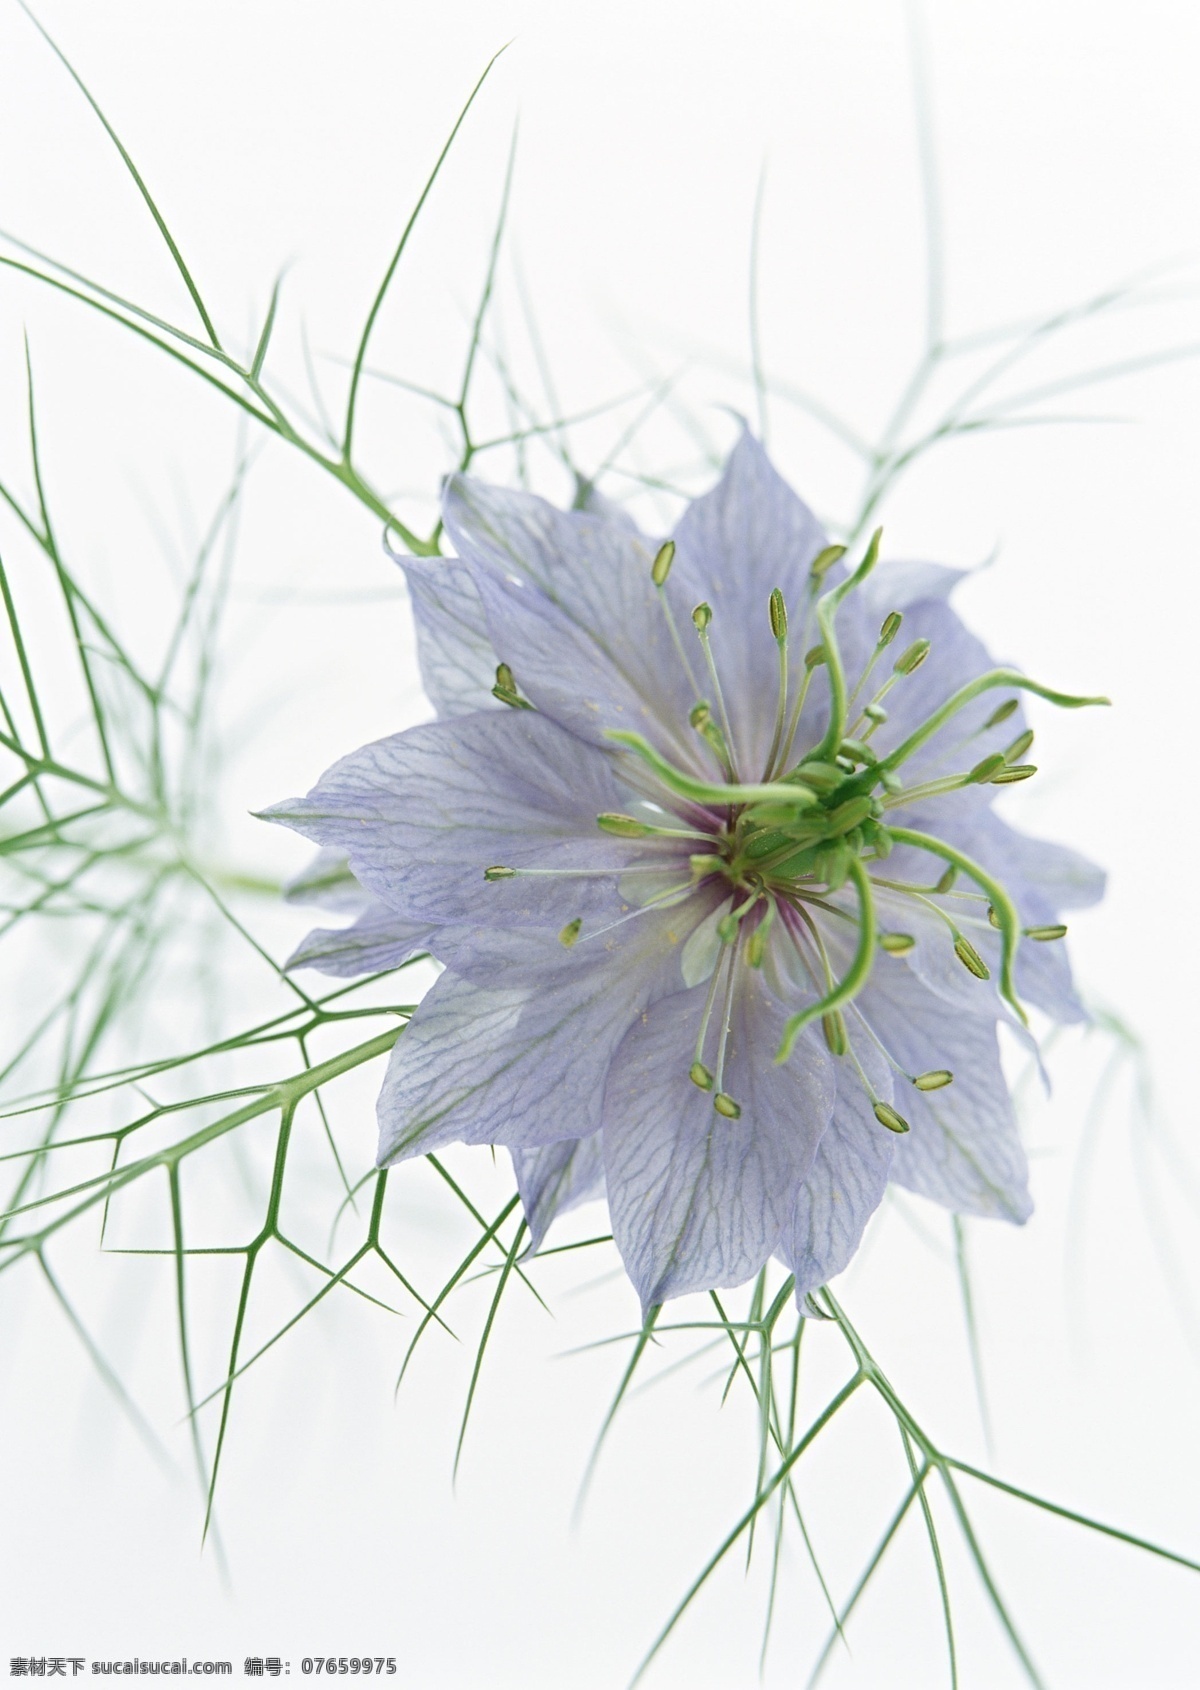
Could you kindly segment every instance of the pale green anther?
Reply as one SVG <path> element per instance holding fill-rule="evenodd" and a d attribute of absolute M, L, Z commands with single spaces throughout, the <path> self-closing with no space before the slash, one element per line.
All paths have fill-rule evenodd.
<path fill-rule="evenodd" d="M 1031 764 L 1007 766 L 992 776 L 991 784 L 1012 784 L 1029 779 L 1037 773 L 1037 766 Z"/>
<path fill-rule="evenodd" d="M 880 934 L 878 942 L 881 949 L 890 954 L 899 956 L 906 954 L 915 948 L 916 941 L 914 936 L 900 932 L 887 932 Z"/>
<path fill-rule="evenodd" d="M 676 549 L 674 542 L 668 539 L 659 550 L 653 562 L 651 572 L 652 581 L 655 587 L 663 587 L 669 575 Z"/>
<path fill-rule="evenodd" d="M 825 648 L 821 643 L 812 647 L 805 653 L 804 660 L 805 667 L 810 670 L 826 662 L 827 658 Z"/>
<path fill-rule="evenodd" d="M 1016 763 L 1029 751 L 1034 739 L 1034 730 L 1026 730 L 1007 747 L 1004 753 L 1004 760 L 1010 763 Z"/>
<path fill-rule="evenodd" d="M 878 759 L 877 755 L 871 748 L 861 741 L 851 738 L 844 738 L 839 748 L 841 755 L 852 759 L 857 763 L 869 765 L 876 763 Z"/>
<path fill-rule="evenodd" d="M 948 893 L 952 888 L 957 878 L 958 869 L 951 865 L 941 875 L 935 886 L 935 892 L 942 894 Z"/>
<path fill-rule="evenodd" d="M 495 684 L 497 688 L 509 693 L 516 694 L 516 685 L 512 670 L 507 664 L 502 662 L 498 664 L 495 673 Z"/>
<path fill-rule="evenodd" d="M 919 1075 L 914 1078 L 913 1083 L 918 1090 L 925 1092 L 941 1089 L 951 1084 L 954 1077 L 952 1072 L 948 1070 L 934 1070 Z"/>
<path fill-rule="evenodd" d="M 973 976 L 981 980 L 990 980 L 990 971 L 978 952 L 964 936 L 957 934 L 954 940 L 954 950 L 957 957 Z"/>
<path fill-rule="evenodd" d="M 500 702 L 513 708 L 532 709 L 533 707 L 520 697 L 511 668 L 506 663 L 500 663 L 496 669 L 496 680 L 491 693 Z"/>
<path fill-rule="evenodd" d="M 713 1100 L 713 1106 L 716 1112 L 728 1119 L 739 1119 L 742 1112 L 741 1107 L 730 1095 L 724 1092 L 717 1092 Z"/>
<path fill-rule="evenodd" d="M 772 634 L 778 643 L 786 639 L 788 623 L 785 600 L 780 589 L 776 588 L 771 591 L 769 599 L 769 615 Z"/>
<path fill-rule="evenodd" d="M 737 937 L 739 928 L 739 918 L 737 914 L 730 912 L 724 916 L 717 925 L 717 935 L 723 944 L 732 944 Z"/>
<path fill-rule="evenodd" d="M 967 777 L 968 782 L 982 784 L 990 781 L 997 771 L 1005 767 L 1005 757 L 1003 753 L 995 753 L 983 759 L 972 768 Z"/>
<path fill-rule="evenodd" d="M 990 925 L 994 928 L 998 930 L 1002 929 L 1002 924 L 994 906 L 989 903 L 987 912 Z"/>
<path fill-rule="evenodd" d="M 836 1056 L 844 1056 L 848 1047 L 847 1031 L 844 1017 L 840 1011 L 836 1010 L 822 1016 L 822 1029 L 828 1049 Z"/>
<path fill-rule="evenodd" d="M 915 641 L 904 650 L 894 664 L 894 672 L 906 676 L 914 672 L 927 657 L 930 647 L 930 640 L 922 638 Z"/>
<path fill-rule="evenodd" d="M 879 1123 L 893 1133 L 901 1134 L 910 1131 L 908 1122 L 893 1108 L 881 1100 L 874 1100 L 873 1105 L 873 1112 Z"/>
<path fill-rule="evenodd" d="M 1047 942 L 1064 938 L 1067 932 L 1066 924 L 1051 924 L 1049 925 L 1027 928 L 1023 930 L 1025 936 L 1034 940 Z"/>
<path fill-rule="evenodd" d="M 503 880 L 515 877 L 516 871 L 510 867 L 500 866 L 491 866 L 484 870 L 484 879 L 489 882 Z"/>
<path fill-rule="evenodd" d="M 1005 701 L 990 715 L 984 725 L 985 730 L 989 729 L 1002 723 L 1014 714 L 1018 706 L 1018 700 L 1013 698 Z"/>
<path fill-rule="evenodd" d="M 849 831 L 871 817 L 873 800 L 868 796 L 850 799 L 835 807 L 824 819 L 824 828 L 828 835 L 836 836 Z"/>
<path fill-rule="evenodd" d="M 697 631 L 702 633 L 707 630 L 712 620 L 712 609 L 707 603 L 703 602 L 696 606 L 692 613 L 692 619 Z"/>
<path fill-rule="evenodd" d="M 706 1091 L 711 1091 L 713 1084 L 713 1077 L 711 1073 L 698 1059 L 691 1066 L 689 1070 L 689 1079 L 699 1088 Z"/>
<path fill-rule="evenodd" d="M 582 925 L 582 918 L 577 917 L 564 926 L 558 935 L 559 941 L 565 948 L 569 949 L 574 946 L 579 936 Z"/>
<path fill-rule="evenodd" d="M 888 719 L 888 711 L 878 704 L 870 703 L 864 707 L 863 714 L 872 722 L 878 725 L 886 723 Z"/>
<path fill-rule="evenodd" d="M 831 545 L 820 551 L 810 567 L 810 575 L 814 581 L 820 581 L 829 570 L 845 555 L 846 547 L 839 545 Z"/>
<path fill-rule="evenodd" d="M 885 770 L 879 778 L 884 789 L 890 793 L 897 793 L 903 789 L 903 779 L 892 770 Z"/>
<path fill-rule="evenodd" d="M 843 774 L 852 774 L 856 771 L 857 765 L 851 758 L 843 756 L 839 754 L 835 759 L 836 765 Z"/>
<path fill-rule="evenodd" d="M 702 731 L 704 727 L 711 719 L 711 707 L 707 701 L 701 700 L 694 705 L 689 713 L 689 724 L 698 731 Z"/>
<path fill-rule="evenodd" d="M 884 648 L 894 640 L 902 624 L 903 618 L 900 612 L 891 612 L 885 619 L 881 627 L 878 643 L 880 649 Z"/>
<path fill-rule="evenodd" d="M 891 853 L 894 848 L 894 842 L 890 833 L 887 828 L 877 823 L 869 835 L 869 841 L 874 847 L 877 857 L 881 860 L 886 859 Z"/>
<path fill-rule="evenodd" d="M 644 838 L 653 836 L 656 830 L 652 825 L 640 821 L 633 817 L 618 813 L 602 813 L 597 816 L 597 826 L 604 832 L 616 837 L 625 838 Z"/>
<path fill-rule="evenodd" d="M 768 901 L 766 909 L 750 936 L 746 948 L 746 960 L 752 968 L 760 968 L 764 960 L 766 945 L 775 913 L 774 901 Z"/>

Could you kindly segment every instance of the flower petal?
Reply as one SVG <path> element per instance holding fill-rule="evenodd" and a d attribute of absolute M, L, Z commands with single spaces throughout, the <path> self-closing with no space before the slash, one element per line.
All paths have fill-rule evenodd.
<path fill-rule="evenodd" d="M 537 1253 L 553 1220 L 565 1212 L 604 1195 L 604 1175 L 601 1133 L 596 1133 L 587 1138 L 562 1140 L 534 1149 L 514 1148 L 511 1153 L 530 1239 L 529 1254 Z"/>
<path fill-rule="evenodd" d="M 687 714 L 698 696 L 677 651 L 651 579 L 654 546 L 628 526 L 585 512 L 559 512 L 542 500 L 455 477 L 448 484 L 443 502 L 446 527 L 479 590 L 493 647 L 513 671 L 518 687 L 537 707 L 585 740 L 605 745 L 604 730 L 616 727 L 641 733 L 660 749 L 697 764 L 699 742 L 687 726 Z"/>
<path fill-rule="evenodd" d="M 599 1129 L 605 1078 L 613 1053 L 647 1003 L 678 986 L 679 950 L 693 924 L 708 912 L 709 902 L 699 894 L 686 907 L 640 914 L 605 937 L 567 951 L 552 936 L 532 930 L 443 929 L 430 940 L 435 952 L 451 963 L 424 999 L 393 1052 L 378 1105 L 381 1165 L 427 1152 L 449 1142 L 499 1143 L 514 1147 L 538 1147 L 558 1140 L 588 1137 Z"/>
<path fill-rule="evenodd" d="M 469 571 L 457 558 L 401 558 L 413 608 L 422 686 L 441 719 L 505 707 L 492 697 L 497 659 L 489 639 L 483 607 Z"/>
<path fill-rule="evenodd" d="M 501 710 L 424 725 L 364 747 L 334 765 L 306 798 L 279 803 L 265 813 L 317 842 L 347 851 L 353 873 L 373 892 L 410 919 L 495 925 L 540 922 L 560 925 L 586 910 L 619 905 L 612 881 L 524 877 L 490 883 L 483 879 L 487 866 L 552 869 L 603 868 L 618 872 L 630 859 L 630 844 L 601 835 L 595 824 L 598 813 L 619 809 L 622 795 L 606 758 L 533 711 Z"/>
<path fill-rule="evenodd" d="M 856 1002 L 878 1037 L 904 1069 L 915 1075 L 944 1067 L 954 1074 L 953 1084 L 930 1093 L 904 1086 L 895 1106 L 911 1127 L 895 1141 L 891 1178 L 899 1184 L 956 1211 L 1023 1222 L 1031 1212 L 1027 1166 L 999 1058 L 996 1028 L 992 1018 L 961 1012 L 951 1017 L 937 997 L 919 988 L 886 958 Z"/>
<path fill-rule="evenodd" d="M 830 1124 L 819 1143 L 812 1168 L 798 1190 L 795 1205 L 783 1237 L 780 1254 L 796 1278 L 795 1295 L 798 1308 L 807 1313 L 806 1297 L 843 1270 L 856 1251 L 867 1223 L 882 1199 L 892 1166 L 897 1137 L 875 1120 L 870 1099 L 857 1075 L 840 1062 L 837 1069 L 837 1096 Z M 866 1043 L 857 1053 L 880 1096 L 891 1097 L 888 1070 L 876 1051 Z"/>
<path fill-rule="evenodd" d="M 828 541 L 815 517 L 774 469 L 760 444 L 747 432 L 742 433 L 715 488 L 688 506 L 675 531 L 676 555 L 673 578 L 693 599 L 711 604 L 713 615 L 710 636 L 715 662 L 730 715 L 742 776 L 755 781 L 762 773 L 773 730 L 777 657 L 767 609 L 772 590 L 779 587 L 792 618 L 800 618 L 791 634 L 796 676 L 807 639 L 802 612 L 810 602 L 809 567 Z"/>
<path fill-rule="evenodd" d="M 286 968 L 310 967 L 339 978 L 390 970 L 423 953 L 432 951 L 437 924 L 413 922 L 405 919 L 380 900 L 370 899 L 366 908 L 350 926 L 339 929 L 318 928 L 309 933 L 287 961 Z"/>
<path fill-rule="evenodd" d="M 724 1083 L 741 1107 L 740 1119 L 728 1119 L 715 1112 L 712 1095 L 694 1086 L 687 1075 L 706 996 L 702 986 L 660 1000 L 643 1011 L 613 1059 L 604 1098 L 604 1158 L 612 1231 L 644 1309 L 686 1292 L 740 1284 L 753 1275 L 778 1247 L 800 1182 L 808 1172 L 835 1102 L 832 1057 L 813 1039 L 803 1036 L 787 1064 L 773 1063 L 788 1012 L 755 972 L 745 971 L 736 995 Z"/>
<path fill-rule="evenodd" d="M 333 848 L 322 848 L 302 871 L 285 885 L 283 894 L 286 902 L 317 907 L 333 913 L 358 913 L 367 907 L 372 897 L 352 875 L 346 852 Z"/>

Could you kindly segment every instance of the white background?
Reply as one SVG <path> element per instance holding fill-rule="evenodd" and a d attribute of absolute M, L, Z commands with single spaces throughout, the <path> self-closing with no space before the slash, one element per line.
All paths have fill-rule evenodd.
<path fill-rule="evenodd" d="M 875 432 L 921 346 L 926 266 L 908 36 L 901 6 L 876 3 L 484 3 L 48 0 L 38 13 L 85 76 L 145 172 L 230 339 L 247 341 L 286 262 L 279 368 L 298 387 L 301 314 L 331 391 L 389 251 L 461 101 L 492 52 L 510 40 L 446 170 L 380 327 L 378 360 L 420 382 L 451 385 L 482 274 L 514 117 L 522 125 L 511 230 L 566 413 L 687 363 L 687 400 L 719 443 L 754 399 L 745 383 L 751 210 L 765 160 L 760 315 L 766 367 Z M 393 1405 L 398 1339 L 372 1312 L 345 1306 L 267 1362 L 241 1396 L 221 1506 L 228 1575 L 202 1553 L 176 1391 L 166 1274 L 95 1266 L 90 1240 L 72 1263 L 176 1463 L 165 1473 L 144 1451 L 33 1283 L 3 1286 L 0 1649 L 9 1654 L 233 1656 L 380 1653 L 398 1657 L 405 1686 L 591 1690 L 621 1684 L 753 1483 L 749 1418 L 679 1376 L 636 1402 L 617 1430 L 582 1528 L 570 1528 L 571 1498 L 618 1368 L 616 1353 L 554 1358 L 636 1318 L 623 1286 L 573 1298 L 582 1270 L 555 1268 L 555 1319 L 511 1299 L 489 1363 L 455 1496 L 449 1474 L 467 1363 L 435 1342 Z M 1077 923 L 1073 956 L 1088 992 L 1126 1015 L 1148 1039 L 1163 1120 L 1194 1140 L 1196 470 L 1200 417 L 1195 363 L 1184 360 L 1046 406 L 1106 420 L 981 437 L 931 456 L 885 511 L 889 550 L 968 566 L 999 553 L 960 601 L 994 649 L 1056 686 L 1113 694 L 1112 713 L 1036 718 L 1046 778 L 1012 797 L 1010 815 L 1089 852 L 1113 873 L 1108 903 Z M 1200 236 L 1200 21 L 1183 3 L 943 3 L 925 11 L 953 333 L 1054 311 L 1180 257 L 1152 310 L 1114 310 L 1073 343 L 1055 341 L 1029 382 L 1200 340 L 1191 284 Z M 971 1234 L 1000 1473 L 1057 1500 L 1200 1555 L 1197 1217 L 1118 1090 L 1090 1134 L 1089 1177 L 1069 1228 L 1068 1209 L 1102 1052 L 1065 1048 L 1054 1102 L 1029 1114 L 1038 1214 L 1023 1232 L 979 1225 Z M 419 711 L 405 611 L 371 519 L 276 447 L 255 473 L 243 534 L 226 712 L 239 740 L 219 827 L 230 860 L 287 874 L 303 853 L 244 818 L 247 810 L 306 786 L 333 757 Z M 219 498 L 233 456 L 233 418 L 193 380 L 72 306 L 0 279 L 0 425 L 5 475 L 22 482 L 21 327 L 29 329 L 60 528 L 135 638 L 154 638 L 166 539 L 180 545 Z M 985 1496 L 977 1515 L 999 1578 L 1051 1685 L 1184 1687 L 1200 1675 L 1200 1587 L 1192 1576 Z M 17 6 L 0 6 L 0 225 L 184 323 L 188 305 L 146 215 L 83 100 Z M 888 1215 L 846 1281 L 842 1298 L 927 1429 L 967 1459 L 985 1460 L 952 1274 L 900 1216 Z M 836 1592 L 845 1592 L 903 1484 L 895 1433 L 863 1407 L 814 1462 L 806 1498 Z M 828 1683 L 925 1687 L 945 1675 L 932 1568 L 912 1520 Z M 756 1683 L 763 1567 L 745 1581 L 738 1563 L 725 1570 L 654 1669 L 650 1684 L 722 1688 Z M 446 459 L 427 412 L 372 389 L 362 432 L 373 474 L 419 514 Z M 781 467 L 823 515 L 845 514 L 857 491 L 845 457 L 778 400 L 770 440 Z M 792 1554 L 765 1682 L 793 1685 L 826 1623 L 812 1579 Z M 958 1553 L 952 1555 L 965 1685 L 1022 1681 Z M 645 461 L 705 481 L 680 430 L 648 433 Z M 343 1118 L 362 1151 L 372 1132 L 369 1077 L 344 1091 Z M 283 951 L 298 930 L 291 914 L 254 910 L 261 933 Z M 816 1372 L 836 1376 L 836 1339 L 818 1334 Z M 502 303 L 519 342 L 517 288 L 506 260 Z M 595 461 L 618 429 L 580 436 Z"/>

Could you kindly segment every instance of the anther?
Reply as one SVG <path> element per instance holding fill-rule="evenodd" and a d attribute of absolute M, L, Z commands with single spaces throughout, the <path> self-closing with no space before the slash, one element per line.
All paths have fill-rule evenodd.
<path fill-rule="evenodd" d="M 713 1085 L 713 1076 L 704 1064 L 697 1060 L 691 1066 L 689 1070 L 689 1077 L 694 1085 L 703 1090 L 710 1091 Z"/>
<path fill-rule="evenodd" d="M 861 764 L 868 765 L 875 764 L 878 760 L 876 753 L 863 742 L 852 738 L 845 738 L 841 743 L 839 750 L 840 754 Z"/>
<path fill-rule="evenodd" d="M 724 945 L 732 944 L 737 937 L 740 919 L 739 913 L 731 911 L 725 915 L 717 925 L 716 931 L 718 937 Z"/>
<path fill-rule="evenodd" d="M 725 859 L 715 854 L 700 853 L 689 856 L 689 865 L 691 873 L 698 878 L 702 878 L 708 874 L 721 871 L 725 866 Z"/>
<path fill-rule="evenodd" d="M 993 905 L 989 903 L 987 913 L 989 922 L 992 927 L 998 930 L 1002 929 L 1002 924 Z"/>
<path fill-rule="evenodd" d="M 836 1010 L 822 1015 L 822 1029 L 828 1049 L 836 1056 L 845 1056 L 848 1046 L 847 1031 L 844 1018 L 840 1010 Z"/>
<path fill-rule="evenodd" d="M 765 911 L 751 933 L 747 942 L 745 955 L 749 966 L 757 969 L 762 967 L 767 942 L 775 914 L 775 904 L 773 899 L 768 899 Z"/>
<path fill-rule="evenodd" d="M 1026 780 L 1030 778 L 1037 773 L 1037 766 L 1030 764 L 1018 765 L 1004 767 L 991 777 L 991 784 L 1011 784 Z"/>
<path fill-rule="evenodd" d="M 900 612 L 892 612 L 885 619 L 882 625 L 877 643 L 880 649 L 884 648 L 894 640 L 902 624 L 903 618 Z"/>
<path fill-rule="evenodd" d="M 845 555 L 846 547 L 839 545 L 832 545 L 820 550 L 810 567 L 810 575 L 814 582 L 819 582 L 830 569 Z"/>
<path fill-rule="evenodd" d="M 873 1104 L 873 1112 L 879 1123 L 894 1133 L 901 1134 L 910 1131 L 909 1123 L 893 1108 L 881 1100 L 875 1100 Z"/>
<path fill-rule="evenodd" d="M 697 631 L 702 633 L 707 630 L 712 620 L 712 609 L 707 603 L 703 602 L 694 608 L 692 615 L 692 619 Z"/>
<path fill-rule="evenodd" d="M 643 838 L 652 836 L 656 830 L 650 825 L 628 815 L 617 813 L 602 813 L 595 819 L 600 830 L 616 837 L 627 838 Z M 502 871 L 505 875 L 513 871 Z"/>
<path fill-rule="evenodd" d="M 668 539 L 659 550 L 653 562 L 651 572 L 651 578 L 655 587 L 663 587 L 669 575 L 676 549 L 674 542 Z"/>
<path fill-rule="evenodd" d="M 742 1113 L 741 1106 L 730 1095 L 724 1092 L 719 1092 L 714 1095 L 713 1106 L 716 1112 L 728 1119 L 739 1119 Z"/>
<path fill-rule="evenodd" d="M 826 651 L 823 645 L 819 644 L 810 648 L 804 655 L 804 663 L 806 668 L 810 670 L 827 661 Z"/>
<path fill-rule="evenodd" d="M 955 883 L 958 872 L 957 868 L 951 865 L 942 874 L 936 884 L 934 889 L 936 893 L 945 894 L 951 890 Z"/>
<path fill-rule="evenodd" d="M 930 649 L 930 640 L 922 638 L 915 641 L 904 650 L 894 664 L 894 672 L 907 676 L 915 671 L 926 658 Z"/>
<path fill-rule="evenodd" d="M 984 724 L 984 729 L 990 729 L 1002 723 L 1014 714 L 1018 706 L 1018 699 L 1010 698 L 1000 705 L 988 718 Z"/>
<path fill-rule="evenodd" d="M 898 956 L 906 954 L 915 948 L 916 941 L 914 936 L 906 933 L 898 932 L 886 932 L 879 935 L 878 942 L 880 948 L 887 953 Z"/>
<path fill-rule="evenodd" d="M 484 869 L 484 880 L 491 882 L 503 880 L 515 877 L 516 871 L 510 867 L 500 866 L 492 866 Z"/>
<path fill-rule="evenodd" d="M 1034 731 L 1028 730 L 1016 738 L 1005 750 L 1003 755 L 1006 762 L 1017 763 L 1029 751 L 1034 739 Z"/>
<path fill-rule="evenodd" d="M 886 723 L 888 719 L 888 713 L 881 705 L 870 703 L 863 708 L 863 714 L 872 722 L 878 725 Z"/>
<path fill-rule="evenodd" d="M 520 695 L 511 668 L 504 662 L 498 664 L 495 673 L 495 684 L 492 689 L 493 696 L 499 701 L 513 708 L 533 708 Z"/>
<path fill-rule="evenodd" d="M 1023 929 L 1024 936 L 1039 941 L 1047 942 L 1063 938 L 1068 930 L 1065 924 L 1051 924 L 1042 926 Z"/>
<path fill-rule="evenodd" d="M 582 918 L 577 917 L 564 926 L 558 936 L 560 944 L 565 948 L 569 949 L 573 947 L 579 936 L 582 925 Z"/>
<path fill-rule="evenodd" d="M 964 936 L 957 934 L 954 940 L 954 952 L 962 964 L 978 979 L 985 980 L 990 979 L 990 971 L 978 952 Z"/>
<path fill-rule="evenodd" d="M 968 783 L 983 784 L 991 781 L 995 774 L 1006 766 L 1006 758 L 1004 753 L 995 753 L 983 759 L 972 768 L 967 777 Z"/>
<path fill-rule="evenodd" d="M 788 622 L 786 607 L 783 595 L 779 588 L 773 588 L 769 598 L 769 615 L 772 634 L 778 643 L 786 639 Z"/>
<path fill-rule="evenodd" d="M 930 1071 L 917 1075 L 912 1082 L 917 1089 L 923 1092 L 933 1091 L 944 1088 L 952 1083 L 954 1077 L 951 1071 L 942 1069 Z"/>

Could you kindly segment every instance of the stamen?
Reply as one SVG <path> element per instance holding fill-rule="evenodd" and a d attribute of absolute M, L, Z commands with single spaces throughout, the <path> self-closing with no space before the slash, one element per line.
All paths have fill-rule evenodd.
<path fill-rule="evenodd" d="M 731 773 L 736 780 L 737 773 L 733 733 L 721 686 L 712 653 L 708 630 L 712 621 L 712 609 L 707 603 L 702 603 L 693 610 L 693 620 L 704 654 L 706 665 L 716 701 L 722 727 L 729 750 Z"/>
<path fill-rule="evenodd" d="M 1005 762 L 1015 763 L 1025 756 L 1034 741 L 1034 730 L 1027 730 L 1013 741 L 1006 749 L 1003 754 Z"/>
<path fill-rule="evenodd" d="M 878 942 L 881 949 L 890 954 L 899 956 L 906 954 L 915 948 L 916 940 L 914 936 L 906 933 L 898 932 L 887 932 L 880 934 Z"/>
<path fill-rule="evenodd" d="M 951 864 L 939 878 L 934 887 L 934 892 L 938 894 L 945 894 L 951 891 L 956 881 L 958 872 L 957 867 Z"/>
<path fill-rule="evenodd" d="M 676 550 L 675 543 L 668 539 L 656 554 L 651 569 L 651 577 L 676 650 L 693 691 L 698 693 L 700 689 L 666 593 L 665 588 Z"/>
<path fill-rule="evenodd" d="M 1051 924 L 1048 925 L 1024 929 L 1024 936 L 1040 942 L 1048 942 L 1064 938 L 1068 930 L 1065 924 Z"/>
<path fill-rule="evenodd" d="M 879 637 L 851 694 L 847 706 L 847 714 L 851 711 L 868 680 L 880 655 L 894 639 L 902 623 L 902 615 L 897 612 L 891 612 L 885 619 L 881 627 Z"/>
<path fill-rule="evenodd" d="M 871 703 L 864 707 L 862 714 L 866 716 L 875 727 L 888 722 L 888 712 L 877 704 Z"/>
<path fill-rule="evenodd" d="M 484 869 L 484 879 L 490 882 L 513 878 L 516 873 L 515 869 L 497 865 Z"/>
<path fill-rule="evenodd" d="M 899 1134 L 907 1133 L 910 1129 L 909 1124 L 896 1110 L 886 1103 L 879 1099 L 873 1101 L 873 1112 L 878 1122 L 890 1131 Z"/>
<path fill-rule="evenodd" d="M 711 706 L 702 699 L 689 711 L 689 722 L 711 748 L 727 777 L 732 780 L 733 774 L 731 756 L 727 741 L 719 726 L 712 718 Z"/>
<path fill-rule="evenodd" d="M 930 1071 L 916 1076 L 912 1082 L 917 1089 L 923 1092 L 928 1092 L 944 1088 L 952 1083 L 954 1077 L 951 1071 L 942 1069 Z"/>
<path fill-rule="evenodd" d="M 706 1091 L 711 1091 L 713 1084 L 713 1077 L 710 1071 L 699 1061 L 694 1061 L 689 1070 L 689 1079 L 699 1088 Z"/>
<path fill-rule="evenodd" d="M 858 858 L 853 856 L 847 859 L 847 876 L 853 880 L 858 898 L 859 941 L 855 956 L 843 979 L 818 1002 L 808 1006 L 788 1020 L 775 1061 L 779 1063 L 787 1060 L 801 1031 L 815 1019 L 841 1007 L 853 999 L 869 977 L 873 961 L 876 941 L 873 895 L 870 879 Z"/>
<path fill-rule="evenodd" d="M 1005 767 L 1006 761 L 1006 753 L 995 753 L 983 759 L 973 767 L 966 778 L 968 783 L 979 784 L 989 783 L 997 771 Z"/>
<path fill-rule="evenodd" d="M 595 818 L 601 831 L 615 837 L 632 839 L 665 838 L 693 839 L 707 841 L 709 836 L 697 830 L 670 828 L 644 822 L 634 817 L 619 813 L 602 813 Z"/>
<path fill-rule="evenodd" d="M 577 917 L 565 925 L 558 935 L 560 943 L 567 949 L 572 948 L 578 940 L 582 925 L 582 917 Z"/>
<path fill-rule="evenodd" d="M 877 529 L 872 537 L 863 560 L 854 571 L 819 600 L 816 607 L 817 621 L 821 631 L 829 677 L 830 699 L 830 718 L 826 733 L 814 753 L 817 758 L 828 760 L 835 752 L 845 734 L 847 726 L 847 704 L 846 683 L 834 627 L 837 610 L 844 598 L 870 574 L 878 560 L 882 529 Z"/>
<path fill-rule="evenodd" d="M 1015 697 L 1001 704 L 989 717 L 982 726 L 985 731 L 999 725 L 1010 717 L 1016 711 L 1019 702 Z"/>
<path fill-rule="evenodd" d="M 732 1119 L 739 1119 L 742 1113 L 741 1106 L 730 1096 L 724 1092 L 717 1092 L 713 1101 L 714 1109 L 725 1118 Z"/>
<path fill-rule="evenodd" d="M 845 555 L 847 548 L 843 545 L 834 544 L 823 548 L 817 555 L 810 567 L 810 577 L 814 584 L 819 583 L 830 569 Z"/>
<path fill-rule="evenodd" d="M 839 1009 L 822 1016 L 822 1029 L 828 1049 L 836 1056 L 843 1056 L 847 1053 L 848 1041 L 845 1019 Z"/>
<path fill-rule="evenodd" d="M 783 734 L 786 715 L 789 678 L 788 639 L 788 621 L 785 600 L 779 588 L 773 588 L 769 600 L 769 616 L 772 633 L 777 643 L 778 665 L 777 703 L 772 737 L 763 775 L 764 780 L 769 780 L 774 772 Z"/>
<path fill-rule="evenodd" d="M 775 916 L 776 909 L 775 900 L 769 896 L 766 900 L 766 907 L 758 923 L 749 936 L 747 943 L 746 955 L 749 966 L 759 969 L 763 963 L 766 945 Z"/>
<path fill-rule="evenodd" d="M 1037 773 L 1037 767 L 1033 765 L 1015 765 L 1001 769 L 991 777 L 991 784 L 1013 784 L 1030 778 Z"/>
<path fill-rule="evenodd" d="M 501 702 L 513 708 L 533 710 L 534 706 L 520 696 L 511 668 L 504 662 L 498 664 L 495 673 L 495 684 L 492 689 L 492 694 Z"/>
<path fill-rule="evenodd" d="M 894 666 L 894 673 L 905 676 L 912 674 L 925 660 L 930 650 L 930 640 L 922 638 L 915 641 L 903 651 Z"/>
<path fill-rule="evenodd" d="M 954 939 L 954 950 L 957 957 L 973 976 L 981 980 L 990 980 L 990 971 L 979 954 L 971 944 L 961 933 L 957 933 Z"/>
<path fill-rule="evenodd" d="M 885 619 L 882 625 L 878 642 L 879 648 L 884 648 L 893 641 L 902 624 L 903 618 L 900 612 L 891 612 Z"/>

